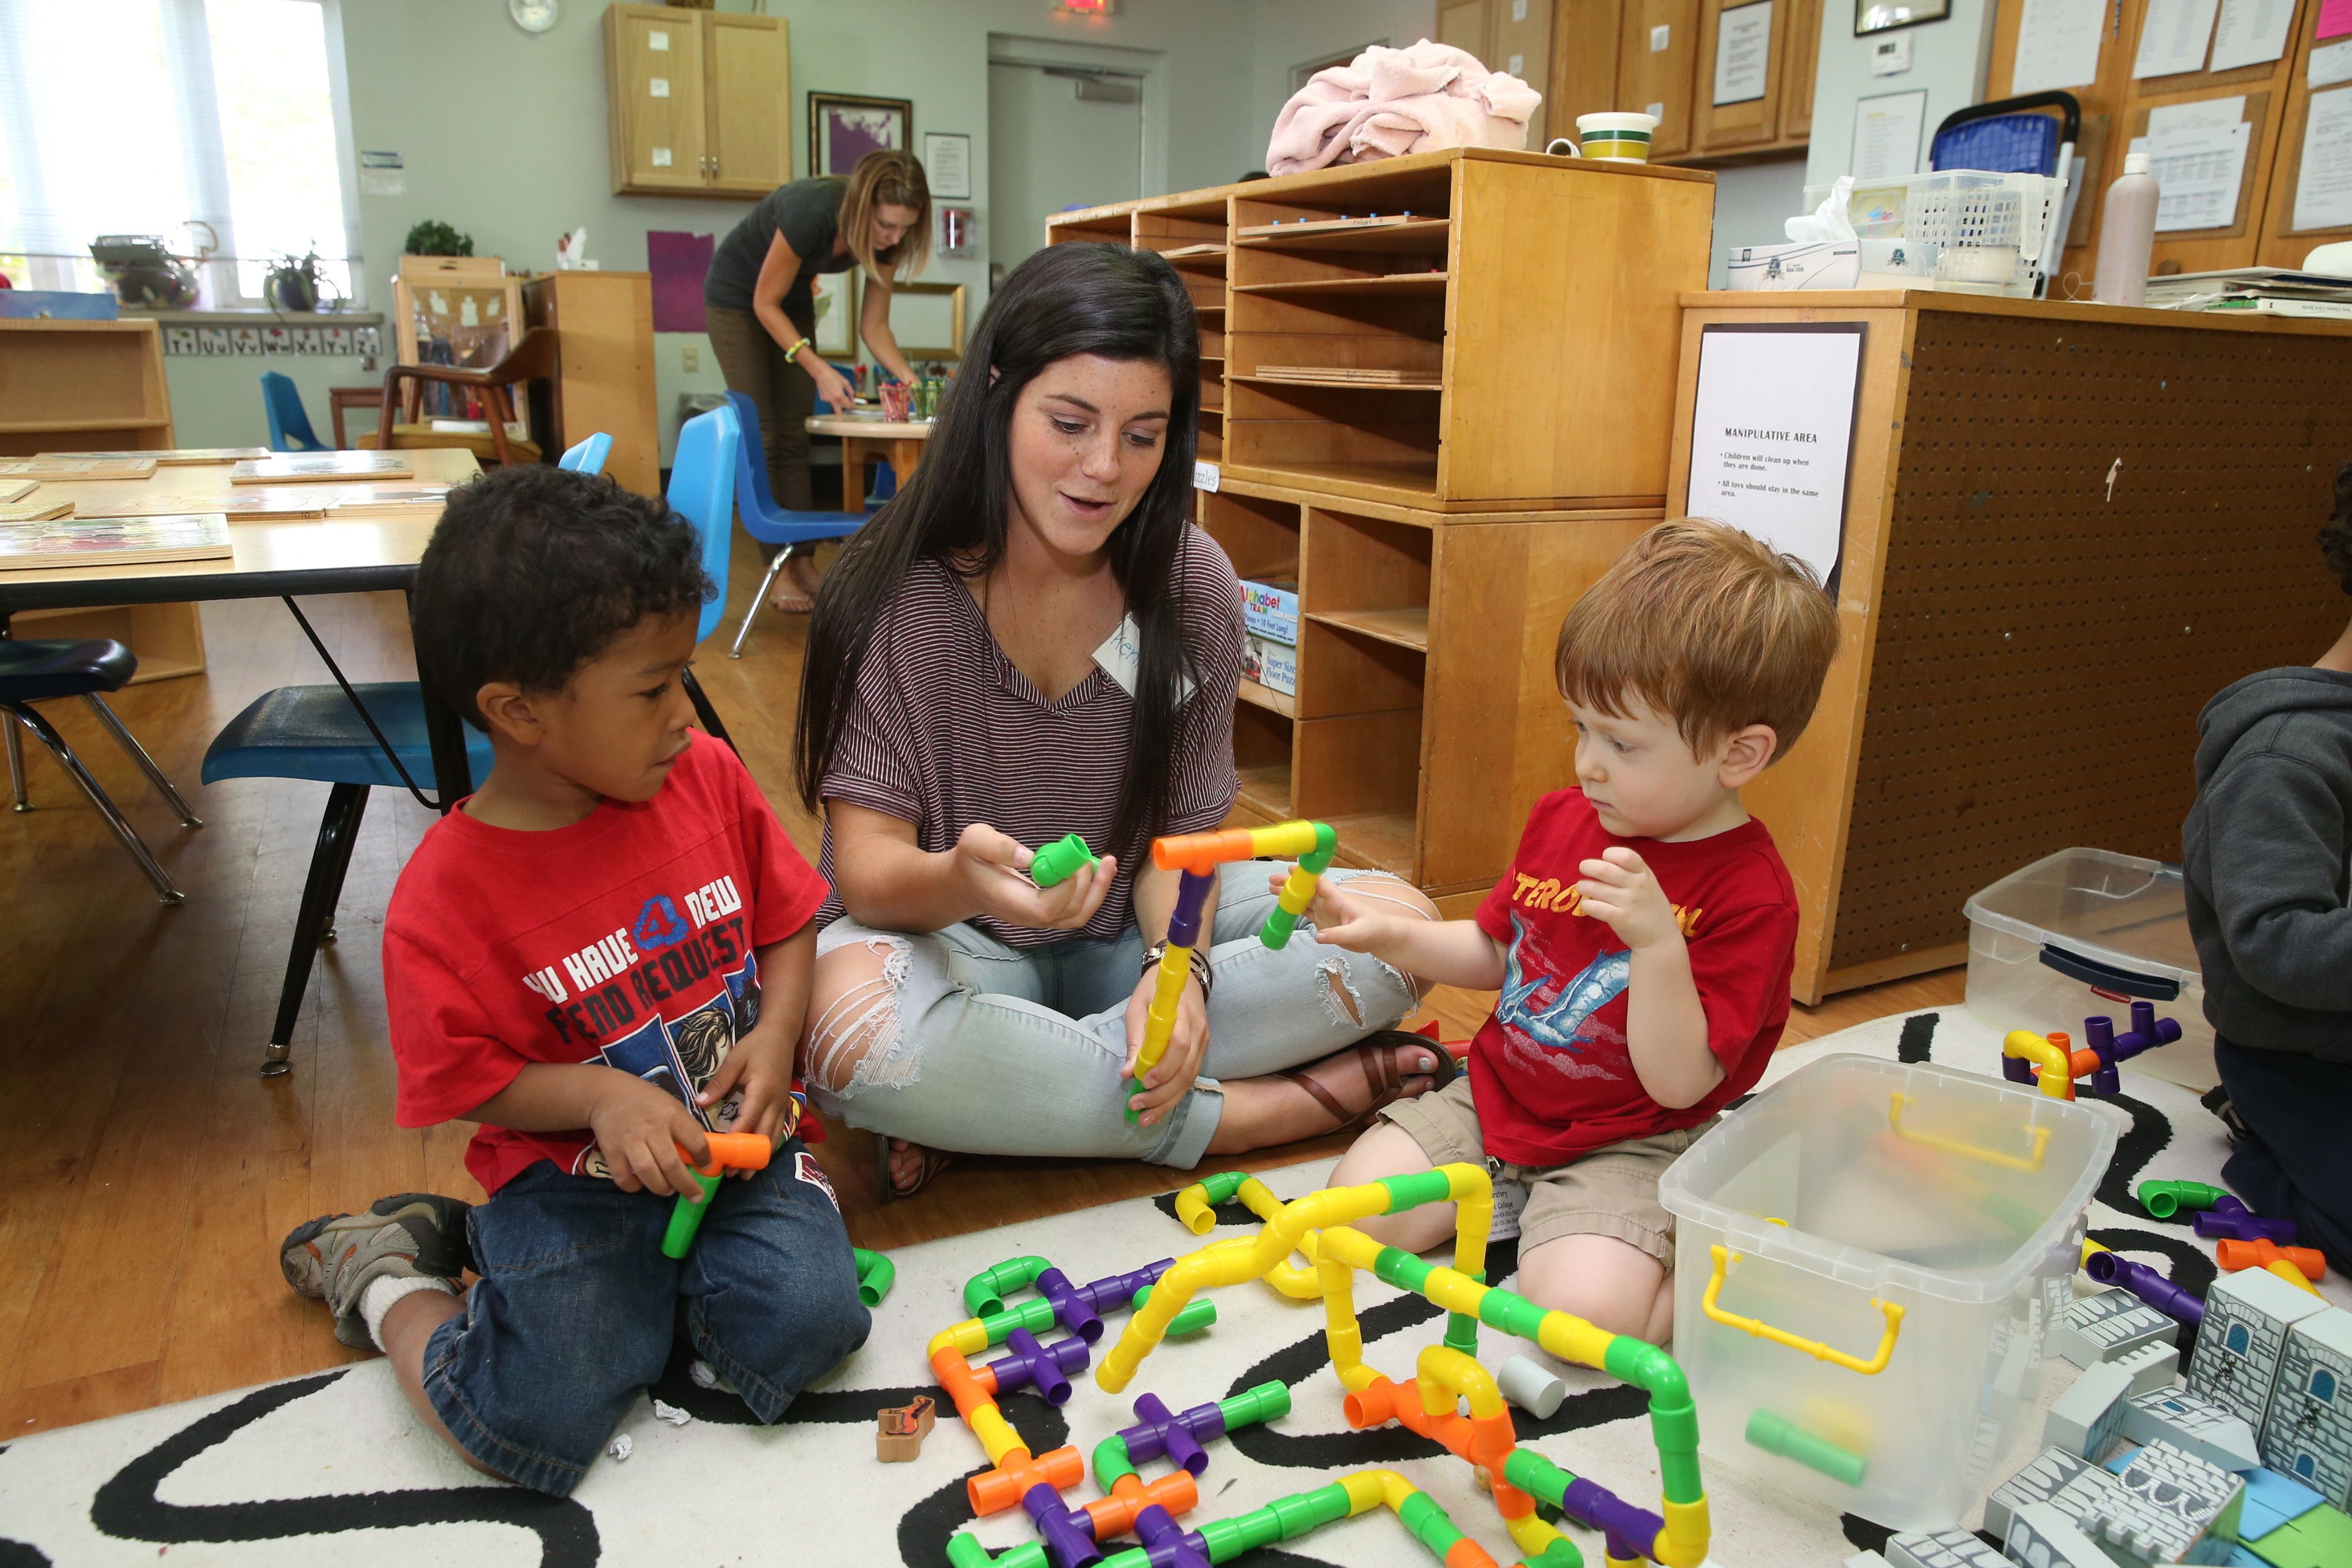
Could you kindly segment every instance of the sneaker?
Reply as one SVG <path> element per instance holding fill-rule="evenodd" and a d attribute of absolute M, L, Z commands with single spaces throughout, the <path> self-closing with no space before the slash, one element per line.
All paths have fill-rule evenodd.
<path fill-rule="evenodd" d="M 434 1277 L 456 1281 L 471 1263 L 466 1223 L 471 1205 L 452 1198 L 430 1194 L 399 1194 L 378 1200 L 365 1214 L 324 1215 L 298 1226 L 281 1245 L 280 1267 L 289 1283 L 302 1296 L 325 1301 L 335 1315 L 335 1333 L 339 1342 L 356 1349 L 375 1349 L 358 1307 L 366 1286 L 376 1279 Z"/>
<path fill-rule="evenodd" d="M 2218 1086 L 2203 1093 L 2200 1100 L 2201 1106 L 2221 1121 L 2232 1144 L 2242 1142 L 2252 1136 L 2251 1130 L 2232 1104 L 2226 1088 Z"/>

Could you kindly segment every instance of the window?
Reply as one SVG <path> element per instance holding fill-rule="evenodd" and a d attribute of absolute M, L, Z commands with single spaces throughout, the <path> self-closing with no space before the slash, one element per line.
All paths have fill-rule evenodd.
<path fill-rule="evenodd" d="M 2310 1396 L 2316 1401 L 2332 1404 L 2336 1391 L 2336 1380 L 2333 1373 L 2323 1368 L 2314 1369 L 2308 1381 L 2307 1387 Z"/>
<path fill-rule="evenodd" d="M 89 250 L 101 235 L 160 235 L 173 252 L 193 257 L 215 247 L 200 276 L 203 305 L 216 309 L 261 304 L 264 271 L 278 256 L 318 252 L 333 289 L 350 295 L 352 254 L 325 0 L 0 0 L 0 266 L 22 287 L 87 289 L 106 289 Z"/>
<path fill-rule="evenodd" d="M 2248 1353 L 2250 1343 L 2250 1332 L 2243 1324 L 2231 1324 L 2225 1338 L 2225 1351 L 2243 1357 Z"/>

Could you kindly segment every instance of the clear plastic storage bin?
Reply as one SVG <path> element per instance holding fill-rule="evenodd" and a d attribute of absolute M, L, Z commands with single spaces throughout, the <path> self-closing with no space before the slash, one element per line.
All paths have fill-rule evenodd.
<path fill-rule="evenodd" d="M 1758 1096 L 1704 1136 L 1661 1177 L 1661 1197 L 1677 1223 L 1674 1350 L 1696 1401 L 1702 1451 L 1711 1460 L 1898 1530 L 1955 1525 L 2022 1452 L 2038 1391 L 2043 1330 L 2071 1291 L 2089 1199 L 2116 1145 L 2116 1122 L 2095 1110 L 1952 1068 L 1840 1055 L 1812 1064 Z"/>
<path fill-rule="evenodd" d="M 2204 1016 L 2200 965 L 2189 932 L 2180 871 L 2161 862 L 2092 848 L 2073 848 L 2046 857 L 1973 896 L 1964 906 L 1971 929 L 1965 1003 L 1972 1016 L 1996 1030 L 2067 1031 L 2079 1044 L 2084 1017 L 2105 1014 L 2124 1028 L 2132 999 L 2147 999 L 2182 1026 L 2181 1040 L 2132 1058 L 2126 1071 L 2143 1071 L 2201 1091 L 2219 1082 L 2213 1064 L 2213 1030 Z"/>
<path fill-rule="evenodd" d="M 2054 259 L 2053 229 L 2064 198 L 2065 180 L 2056 176 L 1969 170 L 1943 170 L 1855 184 L 1848 204 L 1849 216 L 1861 239 L 1906 239 L 1906 257 L 1931 268 L 1938 289 L 2030 298 L 2040 292 L 2047 264 Z M 1811 213 L 1831 195 L 1832 184 L 1806 186 L 1803 206 Z"/>

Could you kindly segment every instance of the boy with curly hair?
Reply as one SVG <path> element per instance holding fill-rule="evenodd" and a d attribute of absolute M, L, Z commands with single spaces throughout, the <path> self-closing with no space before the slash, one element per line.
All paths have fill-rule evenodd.
<path fill-rule="evenodd" d="M 2216 1031 L 2215 1059 L 2236 1144 L 2222 1177 L 2259 1213 L 2293 1220 L 2305 1245 L 2318 1247 L 2337 1269 L 2352 1268 L 2352 906 L 2347 908 L 2347 856 L 2352 854 L 2352 626 L 2312 665 L 2262 670 L 2224 688 L 2200 712 L 2195 765 L 2199 795 L 2182 826 L 2187 911 L 2203 976 L 2205 1014 Z M 2352 595 L 2352 462 L 2336 474 L 2335 510 L 2318 534 L 2326 566 Z"/>
<path fill-rule="evenodd" d="M 557 1496 L 573 1490 L 640 1390 L 663 1373 L 678 1325 L 764 1424 L 865 1340 L 868 1322 L 834 1193 L 798 1138 L 791 1082 L 813 974 L 815 913 L 827 893 L 730 749 L 696 730 L 682 680 L 709 585 L 694 530 L 659 501 L 557 468 L 510 465 L 455 492 L 418 569 L 412 616 L 424 678 L 491 740 L 496 762 L 482 787 L 429 829 L 400 877 L 386 916 L 383 964 L 402 1126 L 474 1121 L 466 1163 L 489 1196 L 478 1206 L 413 1193 L 300 1226 L 283 1244 L 280 1265 L 298 1291 L 328 1302 L 343 1343 L 383 1349 L 419 1416 L 477 1468 Z M 767 1169 L 719 1185 L 693 1250 L 681 1261 L 660 1251 L 673 1195 L 698 1192 L 687 1161 L 708 1162 L 707 1131 L 766 1134 L 777 1146 Z"/>
<path fill-rule="evenodd" d="M 1312 910 L 1318 941 L 1372 954 L 1424 980 L 1502 994 L 1472 1045 L 1468 1074 L 1443 1090 L 1391 1105 L 1341 1160 L 1333 1184 L 1357 1184 L 1466 1160 L 1528 1191 L 1519 1230 L 1521 1293 L 1610 1330 L 1662 1343 L 1671 1328 L 1673 1225 L 1656 1193 L 1659 1173 L 1762 1074 L 1787 1020 L 1798 913 L 1793 887 L 1768 832 L 1743 809 L 1738 791 L 1790 747 L 1808 722 L 1840 639 L 1836 608 L 1802 563 L 1728 526 L 1686 519 L 1651 529 L 1570 609 L 1559 634 L 1555 673 L 1576 728 L 1575 784 L 1537 802 L 1509 867 L 1472 920 L 1438 923 L 1394 917 L 1326 883 Z M 1419 1252 L 1453 1232 L 1451 1204 L 1361 1223 L 1380 1241 Z"/>

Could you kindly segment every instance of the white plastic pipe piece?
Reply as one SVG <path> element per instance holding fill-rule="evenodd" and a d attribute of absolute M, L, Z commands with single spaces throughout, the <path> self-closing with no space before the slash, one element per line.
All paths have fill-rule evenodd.
<path fill-rule="evenodd" d="M 1567 1391 L 1564 1382 L 1541 1363 L 1525 1355 L 1513 1355 L 1503 1363 L 1496 1382 L 1505 1398 L 1540 1420 L 1549 1419 L 1563 1403 Z"/>

